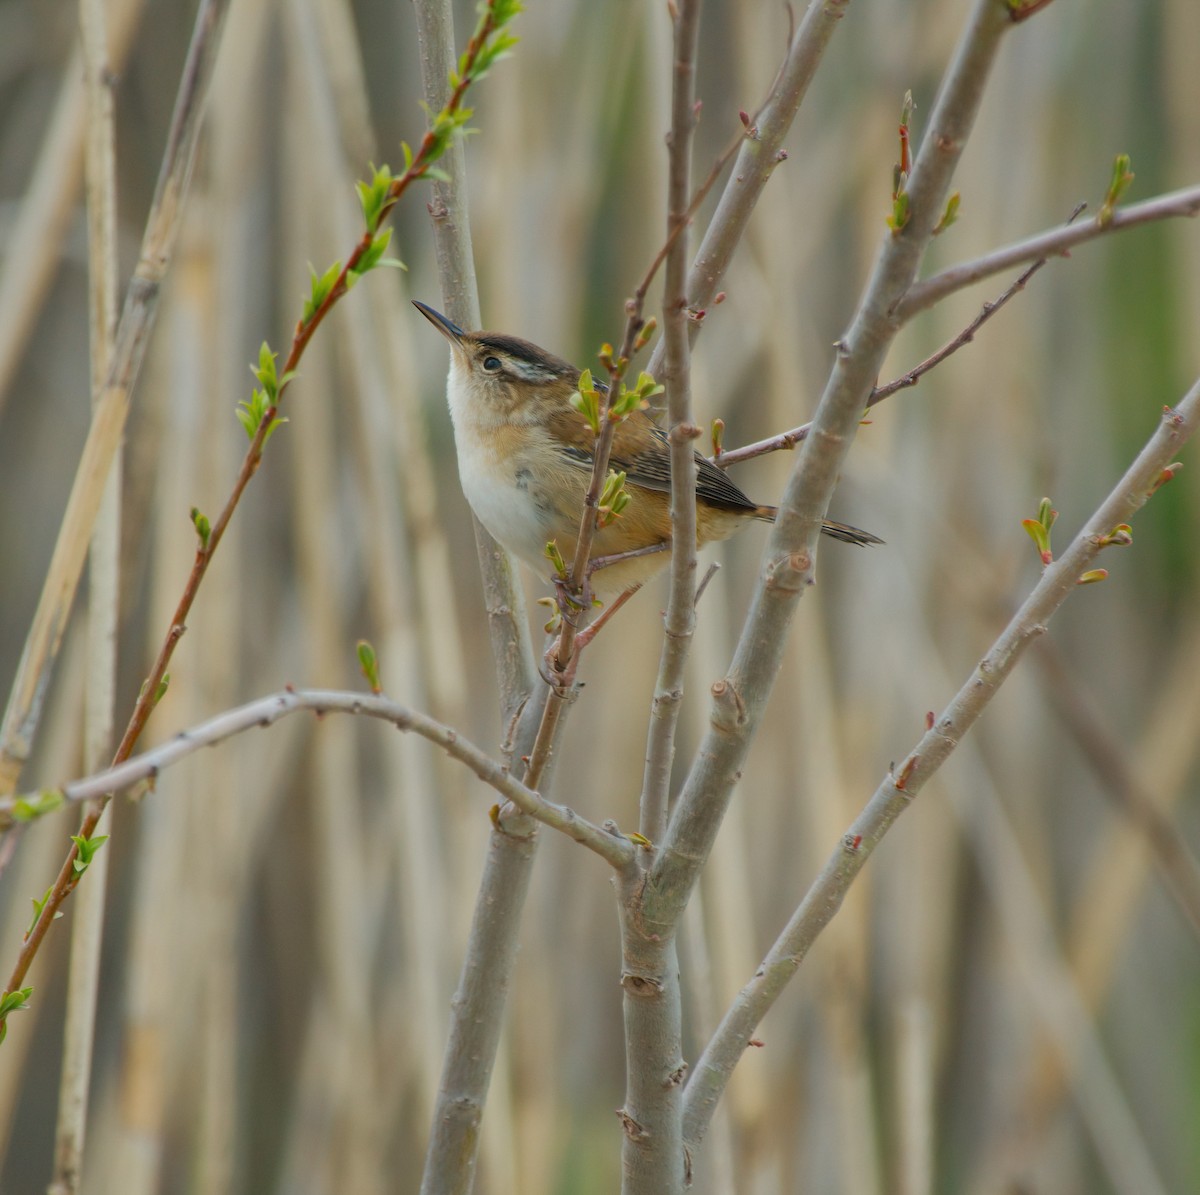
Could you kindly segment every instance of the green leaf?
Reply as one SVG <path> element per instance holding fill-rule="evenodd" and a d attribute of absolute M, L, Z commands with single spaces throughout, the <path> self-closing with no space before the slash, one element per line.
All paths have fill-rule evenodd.
<path fill-rule="evenodd" d="M 1049 499 L 1044 499 L 1037 519 L 1023 519 L 1022 525 L 1030 536 L 1036 547 L 1043 565 L 1049 565 L 1053 558 L 1050 543 L 1050 526 L 1058 513 L 1049 509 Z"/>
<path fill-rule="evenodd" d="M 209 519 L 196 507 L 192 507 L 190 514 L 191 520 L 201 543 L 202 549 L 207 550 L 211 534 L 211 525 Z"/>
<path fill-rule="evenodd" d="M 1135 177 L 1131 170 L 1131 157 L 1127 154 L 1118 154 L 1114 160 L 1109 187 L 1103 204 L 1097 218 L 1100 226 L 1107 226 L 1112 220 L 1116 205 Z"/>
<path fill-rule="evenodd" d="M 651 316 L 645 322 L 635 341 L 633 348 L 635 352 L 639 351 L 647 345 L 657 329 L 657 321 L 655 317 Z"/>
<path fill-rule="evenodd" d="M 723 419 L 717 418 L 713 418 L 711 426 L 711 440 L 713 452 L 713 459 L 719 458 L 722 452 L 723 442 L 723 437 L 725 426 Z"/>
<path fill-rule="evenodd" d="M 336 261 L 320 276 L 310 264 L 310 293 L 303 305 L 302 323 L 307 324 L 311 321 L 328 298 L 340 276 L 342 267 L 340 262 Z"/>
<path fill-rule="evenodd" d="M 910 217 L 909 202 L 909 196 L 906 190 L 901 189 L 897 191 L 893 201 L 893 210 L 886 222 L 895 235 L 902 230 L 908 222 Z M 901 178 L 901 185 L 906 181 Z"/>
<path fill-rule="evenodd" d="M 576 392 L 571 398 L 570 403 L 582 415 L 594 434 L 598 435 L 600 430 L 600 394 L 594 383 L 590 369 L 585 369 L 581 373 Z"/>
<path fill-rule="evenodd" d="M 390 205 L 390 190 L 394 180 L 390 167 L 385 164 L 377 169 L 372 162 L 370 168 L 372 175 L 370 182 L 358 181 L 356 185 L 366 227 L 372 233 L 376 232 L 382 219 Z M 406 169 L 411 165 L 412 151 L 407 145 L 402 143 L 402 147 L 406 160 Z"/>
<path fill-rule="evenodd" d="M 602 528 L 608 526 L 618 518 L 629 502 L 629 496 L 625 488 L 626 472 L 609 469 L 598 505 L 598 526 Z"/>
<path fill-rule="evenodd" d="M 264 391 L 255 390 L 250 400 L 239 403 L 236 413 L 249 438 L 253 440 L 269 410 L 274 410 L 274 404 L 269 402 Z M 264 447 L 277 427 L 289 420 L 276 414 L 271 420 L 263 441 Z M 287 384 L 295 375 L 295 371 L 289 371 L 284 377 L 281 384 Z"/>
<path fill-rule="evenodd" d="M 948 198 L 942 217 L 931 235 L 937 236 L 956 222 L 961 200 L 960 192 L 955 191 Z"/>
<path fill-rule="evenodd" d="M 359 277 L 380 266 L 390 266 L 402 269 L 407 269 L 403 262 L 394 258 L 385 258 L 384 255 L 390 243 L 392 230 L 387 228 L 374 235 L 367 249 L 347 276 L 347 290 L 353 285 Z"/>
<path fill-rule="evenodd" d="M 235 413 L 247 433 L 249 439 L 253 440 L 264 415 L 268 407 L 266 396 L 262 390 L 255 389 L 249 401 L 244 400 L 239 403 Z"/>
<path fill-rule="evenodd" d="M 545 545 L 544 553 L 553 565 L 556 575 L 563 578 L 567 577 L 567 566 L 555 540 L 551 540 Z"/>
<path fill-rule="evenodd" d="M 257 367 L 251 365 L 251 371 L 260 383 L 266 396 L 273 400 L 277 392 L 278 386 L 278 381 L 275 362 L 277 357 L 270 349 L 268 344 L 265 340 L 260 347 L 259 358 Z"/>
<path fill-rule="evenodd" d="M 30 986 L 3 993 L 0 997 L 0 1018 L 4 1018 L 13 1012 L 26 1010 L 28 1006 L 28 1001 L 34 989 Z"/>
<path fill-rule="evenodd" d="M 40 901 L 36 898 L 30 898 L 34 908 L 34 916 L 25 934 L 26 939 L 33 931 L 41 917 L 53 891 L 53 884 L 46 891 Z M 63 916 L 60 910 L 53 915 L 55 920 Z"/>
<path fill-rule="evenodd" d="M 71 839 L 77 846 L 77 856 L 73 862 L 73 867 L 77 875 L 81 875 L 87 870 L 101 846 L 108 840 L 109 836 L 105 835 L 98 835 L 88 838 L 81 835 L 72 835 Z"/>
<path fill-rule="evenodd" d="M 65 797 L 61 790 L 47 790 L 40 791 L 34 799 L 18 798 L 13 801 L 12 814 L 14 819 L 20 822 L 28 822 L 60 808 L 65 802 Z"/>
<path fill-rule="evenodd" d="M 373 693 L 379 695 L 382 691 L 377 656 L 372 645 L 367 640 L 359 640 L 357 644 L 357 653 L 361 670 Z"/>

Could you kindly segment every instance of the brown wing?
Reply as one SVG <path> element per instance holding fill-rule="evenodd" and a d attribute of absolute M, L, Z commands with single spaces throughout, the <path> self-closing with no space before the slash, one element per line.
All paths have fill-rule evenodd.
<path fill-rule="evenodd" d="M 670 488 L 670 449 L 666 434 L 652 418 L 640 410 L 617 427 L 610 460 L 613 468 L 626 472 L 629 483 L 651 490 L 668 492 Z M 696 452 L 698 496 L 711 504 L 734 510 L 757 511 L 760 507 L 739 489 L 723 471 Z M 587 469 L 593 462 L 594 437 L 581 415 L 571 407 L 554 412 L 552 423 L 554 434 L 565 446 L 565 454 Z"/>

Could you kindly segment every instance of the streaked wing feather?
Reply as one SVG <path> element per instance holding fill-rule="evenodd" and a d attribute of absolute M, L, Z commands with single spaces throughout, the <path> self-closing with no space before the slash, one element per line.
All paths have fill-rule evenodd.
<path fill-rule="evenodd" d="M 612 467 L 626 472 L 628 483 L 650 490 L 668 492 L 670 488 L 670 450 L 666 432 L 645 413 L 637 412 L 616 428 L 610 460 Z M 730 509 L 752 511 L 759 508 L 723 471 L 696 452 L 698 495 L 710 503 Z M 581 415 L 571 409 L 555 415 L 555 430 L 562 443 L 571 445 L 564 453 L 583 468 L 590 468 L 594 457 L 591 450 L 592 435 Z"/>

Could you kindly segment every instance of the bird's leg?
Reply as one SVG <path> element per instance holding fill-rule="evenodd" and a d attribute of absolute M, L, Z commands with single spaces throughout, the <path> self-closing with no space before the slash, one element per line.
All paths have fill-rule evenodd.
<path fill-rule="evenodd" d="M 576 634 L 571 661 L 564 667 L 560 666 L 556 653 L 561 639 L 556 634 L 552 639 L 543 656 L 541 675 L 548 685 L 564 693 L 573 685 L 575 673 L 581 652 L 615 614 L 641 587 L 639 583 L 620 593 L 601 613 L 595 621 Z"/>
<path fill-rule="evenodd" d="M 543 680 L 562 698 L 569 698 L 573 688 L 578 661 L 578 636 L 575 641 L 576 646 L 573 650 L 571 658 L 566 665 L 560 665 L 556 654 L 561 640 L 559 635 L 554 634 L 544 653 L 541 666 L 539 670 Z"/>
<path fill-rule="evenodd" d="M 639 548 L 594 558 L 589 561 L 581 588 L 577 591 L 571 590 L 569 579 L 561 574 L 550 578 L 555 586 L 557 607 L 561 616 L 576 627 L 579 611 L 593 606 L 591 575 L 602 569 L 632 559 L 668 550 L 671 546 L 668 540 Z M 613 607 L 604 613 L 593 627 L 599 626 L 640 587 L 640 583 L 618 597 Z M 593 628 L 587 636 L 588 641 L 596 633 Z"/>
<path fill-rule="evenodd" d="M 579 613 L 592 605 L 592 595 L 590 581 L 590 567 L 583 579 L 582 587 L 577 591 L 571 590 L 569 578 L 561 575 L 555 575 L 552 579 L 555 588 L 557 608 L 561 617 L 576 627 Z"/>
<path fill-rule="evenodd" d="M 562 618 L 575 628 L 580 612 L 592 606 L 591 576 L 598 570 L 635 558 L 670 549 L 670 542 L 662 542 L 623 552 L 595 558 L 590 561 L 580 591 L 571 591 L 568 578 L 558 575 L 552 578 L 555 587 L 557 607 Z M 580 653 L 614 615 L 641 587 L 640 581 L 619 594 L 601 613 L 598 618 L 575 635 L 573 657 L 564 667 L 555 655 L 559 639 L 553 639 L 543 658 L 542 678 L 558 690 L 569 689 L 573 682 Z"/>

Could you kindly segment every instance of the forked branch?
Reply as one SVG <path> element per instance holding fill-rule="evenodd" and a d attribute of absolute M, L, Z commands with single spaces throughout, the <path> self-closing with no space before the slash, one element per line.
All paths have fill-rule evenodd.
<path fill-rule="evenodd" d="M 1200 423 L 1200 381 L 1196 382 L 1176 408 L 1165 408 L 1158 427 L 1128 470 L 1059 558 L 1047 565 L 1040 580 L 940 717 L 934 718 L 899 768 L 887 775 L 842 838 L 759 968 L 735 999 L 693 1071 L 685 1092 L 685 1139 L 692 1147 L 702 1139 L 731 1071 L 753 1035 L 753 1031 L 795 973 L 814 941 L 839 909 L 846 893 L 883 837 L 976 722 L 1029 645 L 1045 632 L 1049 619 L 1082 582 L 1090 580 L 1096 558 L 1115 542 L 1113 530 L 1128 522 L 1172 473 L 1172 460 Z"/>
<path fill-rule="evenodd" d="M 0 798 L 0 811 L 21 821 L 51 812 L 65 802 L 84 802 L 125 790 L 151 790 L 160 773 L 187 756 L 254 728 L 265 728 L 291 714 L 308 710 L 319 717 L 336 712 L 380 719 L 435 743 L 522 811 L 594 851 L 614 867 L 625 867 L 638 849 L 621 836 L 595 825 L 568 808 L 548 801 L 510 775 L 503 766 L 449 726 L 379 695 L 334 690 L 288 689 L 224 712 L 189 730 L 182 731 L 167 742 L 94 775 L 51 789 Z"/>

